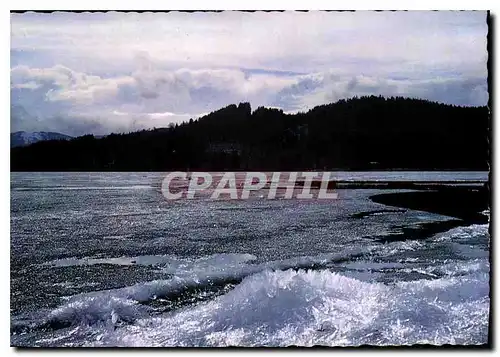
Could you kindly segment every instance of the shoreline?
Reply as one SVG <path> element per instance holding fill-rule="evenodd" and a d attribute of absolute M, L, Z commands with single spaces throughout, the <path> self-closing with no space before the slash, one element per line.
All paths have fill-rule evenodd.
<path fill-rule="evenodd" d="M 482 212 L 490 208 L 491 202 L 490 193 L 487 186 L 485 185 L 481 187 L 453 186 L 448 186 L 434 187 L 431 189 L 419 191 L 375 194 L 369 197 L 373 202 L 382 204 L 393 207 L 404 208 L 423 211 L 452 217 L 461 220 L 465 224 L 485 224 L 489 222 L 489 218 Z"/>

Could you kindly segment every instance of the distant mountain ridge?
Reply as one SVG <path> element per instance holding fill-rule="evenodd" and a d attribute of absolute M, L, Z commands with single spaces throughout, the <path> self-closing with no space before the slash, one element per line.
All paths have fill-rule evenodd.
<path fill-rule="evenodd" d="M 253 111 L 249 103 L 232 104 L 195 120 L 163 128 L 120 134 L 111 134 L 101 138 L 87 134 L 71 140 L 51 140 L 11 149 L 11 171 L 224 171 L 385 170 L 401 169 L 417 171 L 424 170 L 489 170 L 491 125 L 488 107 L 462 107 L 416 99 L 397 97 L 388 98 L 371 96 L 341 100 L 334 103 L 318 106 L 306 112 L 287 114 L 278 109 L 259 107 Z"/>
<path fill-rule="evenodd" d="M 56 132 L 43 132 L 45 131 L 35 132 L 18 131 L 10 134 L 11 144 L 11 148 L 29 145 L 40 141 L 53 140 L 69 140 L 74 137 Z"/>

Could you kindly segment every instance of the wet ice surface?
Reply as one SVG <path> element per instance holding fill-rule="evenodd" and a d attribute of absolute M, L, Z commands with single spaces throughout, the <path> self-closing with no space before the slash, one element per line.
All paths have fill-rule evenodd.
<path fill-rule="evenodd" d="M 339 200 L 266 200 L 256 198 L 244 201 L 212 201 L 208 199 L 166 201 L 158 189 L 163 175 L 148 173 L 12 174 L 11 213 L 11 344 L 32 346 L 249 346 L 403 344 L 478 344 L 487 342 L 489 303 L 489 237 L 487 225 L 447 227 L 452 218 L 418 211 L 398 209 L 371 202 L 368 197 L 379 190 L 338 190 Z M 432 223 L 443 224 L 443 233 L 405 239 L 403 229 Z"/>

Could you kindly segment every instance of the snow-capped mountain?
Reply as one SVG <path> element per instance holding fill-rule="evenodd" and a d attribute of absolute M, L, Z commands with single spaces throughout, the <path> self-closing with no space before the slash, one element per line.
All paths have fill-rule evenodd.
<path fill-rule="evenodd" d="M 11 142 L 11 147 L 15 147 L 29 145 L 39 141 L 48 140 L 69 140 L 73 138 L 67 135 L 55 132 L 31 132 L 19 131 L 10 134 Z"/>

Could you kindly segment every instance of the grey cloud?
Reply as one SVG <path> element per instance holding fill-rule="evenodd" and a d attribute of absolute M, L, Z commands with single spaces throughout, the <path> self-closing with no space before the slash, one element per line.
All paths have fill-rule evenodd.
<path fill-rule="evenodd" d="M 459 105 L 485 105 L 488 99 L 486 79 L 479 77 L 463 78 L 459 76 L 424 79 L 409 78 L 395 79 L 364 75 L 348 76 L 331 71 L 302 75 L 247 74 L 237 70 L 188 70 L 166 71 L 149 66 L 126 76 L 105 78 L 74 71 L 61 65 L 44 69 L 20 67 L 12 69 L 11 91 L 12 103 L 22 107 L 36 119 L 31 127 L 45 126 L 44 130 L 60 131 L 72 135 L 90 132 L 99 134 L 114 131 L 127 131 L 154 127 L 165 126 L 171 121 L 188 119 L 183 113 L 207 113 L 229 104 L 248 101 L 255 107 L 262 105 L 278 107 L 288 112 L 309 109 L 317 105 L 333 102 L 345 98 L 366 95 L 405 96 L 421 98 Z M 14 115 L 10 123 L 19 130 L 30 130 L 29 120 L 20 121 Z M 175 116 L 161 116 L 164 112 L 179 113 Z M 152 116 L 147 113 L 160 113 Z"/>
<path fill-rule="evenodd" d="M 117 68 L 128 71 L 139 66 L 146 67 L 153 62 L 174 69 L 185 67 L 196 68 L 260 68 L 307 72 L 324 71 L 336 65 L 341 68 L 348 68 L 352 73 L 369 70 L 378 73 L 389 65 L 402 71 L 411 70 L 414 63 L 424 64 L 428 68 L 453 66 L 458 69 L 477 68 L 485 61 L 487 28 L 485 11 L 472 12 L 442 11 L 379 12 L 361 11 L 349 13 L 311 11 L 307 13 L 288 12 L 282 13 L 247 13 L 235 12 L 186 14 L 182 13 L 130 14 L 44 14 L 34 17 L 29 14 L 16 14 L 12 15 L 11 46 L 16 59 L 22 50 L 37 51 L 79 71 L 92 72 Z"/>
<path fill-rule="evenodd" d="M 208 40 L 193 29 L 201 47 L 189 46 L 179 39 L 169 26 L 163 28 L 178 46 L 177 50 L 157 52 L 158 43 L 145 40 L 146 46 L 129 48 L 129 41 L 121 37 L 117 39 L 127 54 L 129 71 L 124 72 L 118 64 L 114 72 L 86 71 L 66 64 L 92 61 L 85 54 L 73 52 L 72 57 L 81 61 L 70 62 L 64 54 L 61 63 L 51 67 L 19 65 L 11 69 L 11 103 L 22 107 L 45 124 L 82 132 L 93 130 L 125 130 L 163 125 L 166 118 L 153 122 L 148 113 L 180 113 L 194 113 L 209 112 L 229 104 L 248 101 L 255 107 L 261 105 L 279 107 L 287 111 L 304 110 L 340 99 L 359 95 L 411 96 L 460 105 L 483 105 L 487 102 L 485 34 L 484 14 L 447 14 L 377 15 L 365 13 L 335 17 L 340 21 L 333 26 L 328 20 L 330 15 L 322 13 L 296 17 L 297 21 L 317 24 L 313 32 L 309 26 L 291 36 L 284 30 L 289 25 L 279 23 L 294 19 L 295 14 L 287 14 L 276 17 L 282 43 L 274 41 L 264 30 L 273 22 L 257 20 L 261 17 L 245 17 L 245 21 L 256 21 L 266 26 L 257 30 L 260 36 L 247 35 L 254 47 L 244 46 L 216 30 Z M 63 20 L 64 37 L 45 42 L 54 29 L 40 15 L 34 23 L 24 22 L 19 16 L 13 26 L 13 52 L 17 63 L 22 63 L 22 51 L 33 38 L 42 39 L 39 47 L 44 53 L 67 54 L 71 46 L 53 49 L 54 43 L 80 38 L 82 49 L 89 39 L 80 37 L 86 20 L 75 25 Z M 245 64 L 268 64 L 282 70 L 279 75 L 262 67 L 255 73 L 239 69 Z M 137 27 L 143 35 L 149 23 L 123 21 L 125 29 L 131 33 Z M 95 18 L 104 28 L 121 16 Z M 204 58 L 209 65 L 202 67 L 182 56 Z M 301 75 L 284 71 L 296 69 L 322 69 Z M 213 60 L 222 58 L 226 54 L 230 55 L 231 68 Z M 93 54 L 100 51 L 100 37 L 88 35 L 97 47 Z M 390 30 L 397 24 L 402 25 L 403 36 Z M 210 28 L 214 25 L 212 18 L 198 26 Z M 427 25 L 421 30 L 416 27 L 420 20 Z M 239 15 L 230 14 L 227 21 L 234 21 Z M 175 56 L 171 58 L 161 58 L 160 52 Z M 108 43 L 107 54 L 114 48 L 112 43 Z M 266 39 L 262 48 L 257 38 Z M 214 46 L 207 48 L 204 42 L 211 42 Z M 246 62 L 245 58 L 255 58 L 255 62 Z M 457 28 L 464 29 L 460 34 L 454 32 Z M 20 36 L 25 29 L 29 36 Z M 410 53 L 401 53 L 401 46 Z M 127 115 L 113 115 L 117 111 Z M 353 26 L 353 18 L 359 26 Z M 390 36 L 378 38 L 385 33 Z M 152 16 L 151 21 L 160 17 Z"/>
<path fill-rule="evenodd" d="M 418 84 L 415 89 L 415 94 L 423 98 L 458 105 L 467 105 L 471 106 L 478 105 L 486 105 L 489 97 L 488 93 L 487 82 L 485 79 L 479 78 L 455 78 L 451 79 L 437 79 L 433 81 L 423 82 Z"/>
<path fill-rule="evenodd" d="M 459 77 L 449 78 L 415 79 L 389 79 L 377 77 L 359 76 L 336 76 L 328 73 L 324 75 L 318 74 L 302 77 L 297 84 L 284 89 L 277 94 L 273 104 L 288 110 L 306 110 L 318 105 L 356 96 L 373 95 L 413 97 L 457 105 L 475 106 L 486 105 L 488 99 L 487 80 L 479 77 L 469 78 L 463 78 Z"/>
<path fill-rule="evenodd" d="M 156 91 L 146 89 L 142 89 L 144 90 L 141 90 L 140 94 L 143 98 L 148 99 L 155 99 L 159 97 L 159 93 Z"/>
<path fill-rule="evenodd" d="M 73 136 L 79 136 L 84 134 L 105 135 L 112 132 L 119 133 L 123 133 L 145 129 L 166 127 L 171 123 L 180 123 L 199 116 L 200 115 L 189 115 L 170 113 L 170 115 L 163 115 L 163 113 L 141 114 L 134 113 L 100 112 L 75 113 L 69 112 L 62 115 L 57 115 L 40 118 L 32 115 L 26 111 L 23 107 L 17 106 L 11 106 L 11 132 L 18 131 L 54 131 Z"/>

